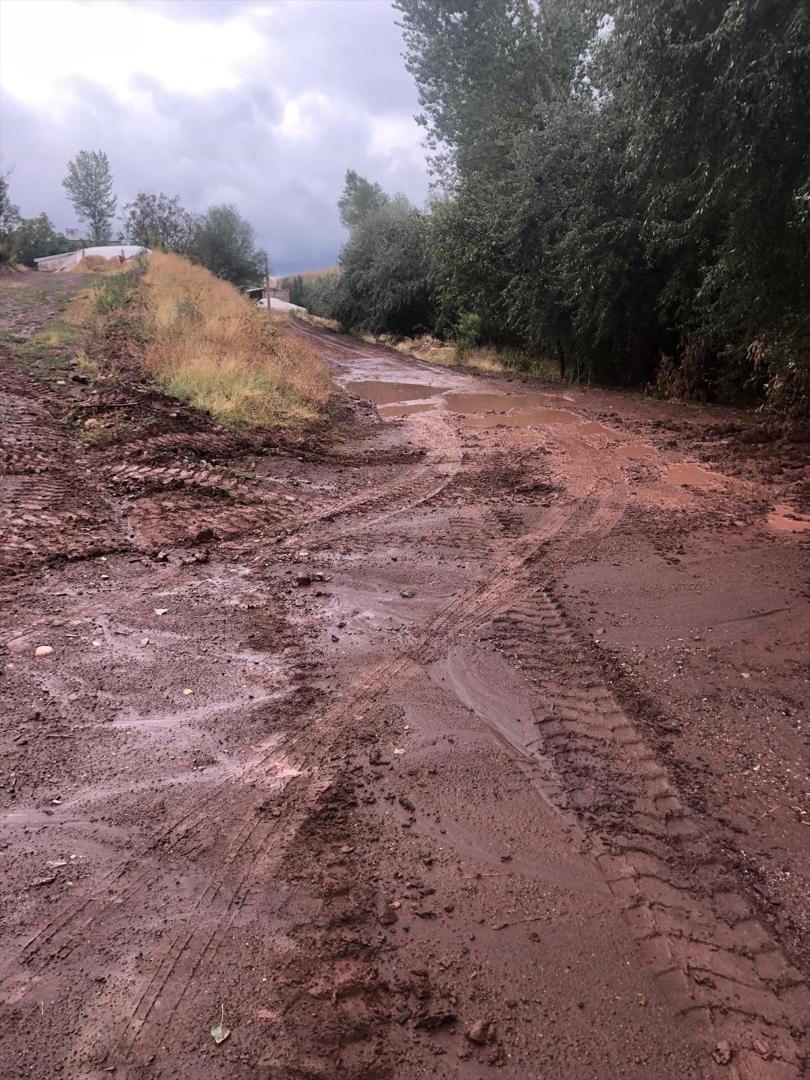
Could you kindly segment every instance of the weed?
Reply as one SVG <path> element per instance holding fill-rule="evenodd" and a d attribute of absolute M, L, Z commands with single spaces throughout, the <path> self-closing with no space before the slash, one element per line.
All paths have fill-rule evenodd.
<path fill-rule="evenodd" d="M 307 421 L 322 418 L 333 387 L 327 370 L 315 354 L 290 331 L 284 318 L 276 320 L 253 305 L 232 286 L 179 256 L 156 252 L 148 258 L 142 292 L 146 366 L 172 394 L 206 410 L 223 422 L 258 427 L 272 427 L 295 421 Z"/>

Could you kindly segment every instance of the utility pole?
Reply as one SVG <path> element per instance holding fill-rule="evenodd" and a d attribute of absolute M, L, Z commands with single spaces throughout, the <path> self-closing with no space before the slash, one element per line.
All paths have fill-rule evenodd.
<path fill-rule="evenodd" d="M 269 263 L 269 259 L 266 251 L 264 255 L 265 271 L 265 278 L 266 298 L 268 315 L 269 317 L 271 311 L 270 294 L 270 284 Z"/>

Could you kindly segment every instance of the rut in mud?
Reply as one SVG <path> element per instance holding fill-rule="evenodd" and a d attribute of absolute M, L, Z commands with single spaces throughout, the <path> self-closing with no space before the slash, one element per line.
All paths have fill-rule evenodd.
<path fill-rule="evenodd" d="M 2 985 L 8 1075 L 42 1078 L 469 1077 L 799 1078 L 806 1068 L 810 788 L 807 748 L 807 444 L 798 430 L 763 435 L 745 416 L 430 366 L 301 324 L 344 388 L 343 412 L 331 430 L 278 440 L 235 434 L 156 390 L 131 363 L 92 384 L 18 346 L 54 309 L 54 297 L 30 280 L 1 296 L 6 324 L 16 336 L 1 365 L 4 606 L 4 855 Z M 231 1034 L 218 1044 L 210 1032 L 221 1020 Z"/>

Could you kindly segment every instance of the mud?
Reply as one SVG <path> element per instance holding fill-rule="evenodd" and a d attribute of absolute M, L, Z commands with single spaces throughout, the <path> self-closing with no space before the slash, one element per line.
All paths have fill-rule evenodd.
<path fill-rule="evenodd" d="M 0 294 L 7 346 L 0 371 L 3 598 L 2 805 L 4 858 L 0 963 L 5 1045 L 0 1075 L 77 1080 L 176 1078 L 572 1078 L 795 1080 L 806 1074 L 810 905 L 807 631 L 808 445 L 794 429 L 777 432 L 739 414 L 440 368 L 300 324 L 298 329 L 327 359 L 344 394 L 334 427 L 263 440 L 229 432 L 150 385 L 124 347 L 97 382 L 75 382 L 72 363 L 22 346 L 57 309 L 63 285 L 29 277 Z M 230 1035 L 217 1045 L 210 1030 L 222 1020 Z"/>

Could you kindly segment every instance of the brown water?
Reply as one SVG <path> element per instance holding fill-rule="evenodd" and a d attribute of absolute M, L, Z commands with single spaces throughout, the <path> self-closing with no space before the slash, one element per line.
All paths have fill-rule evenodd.
<path fill-rule="evenodd" d="M 378 406 L 378 411 L 381 417 L 386 418 L 395 418 L 433 410 L 435 407 L 435 402 L 429 401 L 401 404 L 382 405 Z"/>
<path fill-rule="evenodd" d="M 803 517 L 790 507 L 784 504 L 777 504 L 768 516 L 767 521 L 767 528 L 780 533 L 802 533 L 810 531 L 810 519 Z"/>
<path fill-rule="evenodd" d="M 668 484 L 676 486 L 685 486 L 700 487 L 721 484 L 724 478 L 716 474 L 691 463 L 682 463 L 668 466 L 663 480 Z"/>
<path fill-rule="evenodd" d="M 655 453 L 655 448 L 650 444 L 639 442 L 631 442 L 624 444 L 615 446 L 611 450 L 612 455 L 618 458 L 631 461 L 638 460 L 642 460 L 649 457 Z"/>
<path fill-rule="evenodd" d="M 502 427 L 526 427 L 538 425 L 562 425 L 575 423 L 577 419 L 575 415 L 566 410 L 544 407 L 538 407 L 533 409 L 504 413 L 465 414 L 463 422 L 467 426 L 482 429 Z"/>
<path fill-rule="evenodd" d="M 492 411 L 505 413 L 519 410 L 524 411 L 539 406 L 547 406 L 557 400 L 553 395 L 538 391 L 519 394 L 507 394 L 492 392 L 449 392 L 444 395 L 445 406 L 452 411 L 464 414 L 479 414 Z"/>
<path fill-rule="evenodd" d="M 448 388 L 430 384 L 395 382 L 376 380 L 360 380 L 346 383 L 348 390 L 355 395 L 371 402 L 376 405 L 385 405 L 404 402 L 423 401 L 431 398 L 444 392 Z"/>

